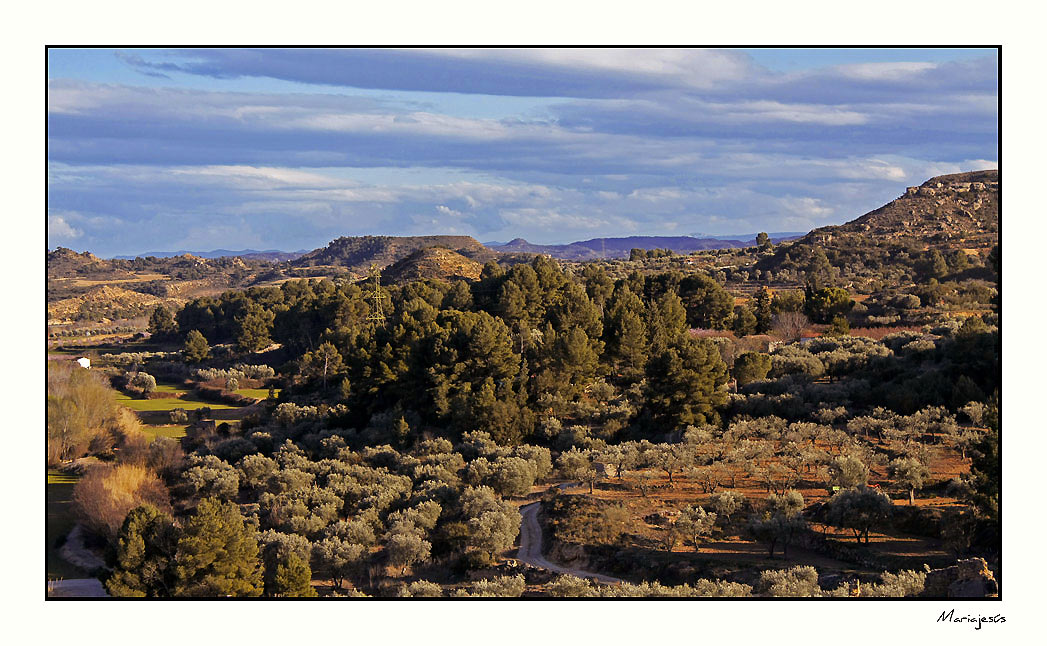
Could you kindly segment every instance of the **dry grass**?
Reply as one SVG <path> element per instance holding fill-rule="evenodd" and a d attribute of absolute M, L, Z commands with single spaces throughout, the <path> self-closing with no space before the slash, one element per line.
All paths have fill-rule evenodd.
<path fill-rule="evenodd" d="M 86 527 L 111 540 L 115 538 L 128 512 L 146 502 L 164 510 L 170 510 L 169 495 L 161 480 L 146 466 L 134 464 L 119 464 L 114 466 L 107 465 L 94 467 L 88 471 L 73 490 L 73 498 L 79 515 Z"/>

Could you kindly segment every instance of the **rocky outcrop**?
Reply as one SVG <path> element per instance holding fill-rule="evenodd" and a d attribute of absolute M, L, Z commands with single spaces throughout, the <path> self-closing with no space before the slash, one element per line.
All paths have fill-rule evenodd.
<path fill-rule="evenodd" d="M 980 557 L 958 561 L 956 565 L 941 569 L 933 570 L 927 573 L 924 589 L 921 596 L 925 597 L 948 598 L 980 598 L 997 597 L 999 593 L 999 586 L 985 560 Z"/>

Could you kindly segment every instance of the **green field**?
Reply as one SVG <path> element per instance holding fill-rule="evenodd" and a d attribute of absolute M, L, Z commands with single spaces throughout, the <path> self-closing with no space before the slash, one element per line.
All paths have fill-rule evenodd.
<path fill-rule="evenodd" d="M 166 384 L 158 383 L 156 387 L 156 392 L 170 393 L 179 394 L 184 394 L 188 392 L 183 386 L 176 385 L 172 384 Z"/>
<path fill-rule="evenodd" d="M 237 394 L 258 399 L 267 399 L 269 392 L 269 388 L 242 388 L 235 391 Z M 278 396 L 280 392 L 280 389 L 275 389 L 275 395 Z"/>
<path fill-rule="evenodd" d="M 187 428 L 185 425 L 142 425 L 142 432 L 148 437 L 150 441 L 158 437 L 166 437 L 178 439 L 186 436 Z"/>
<path fill-rule="evenodd" d="M 180 408 L 187 410 L 193 410 L 205 407 L 215 410 L 232 409 L 237 407 L 226 404 L 205 401 L 193 398 L 136 399 L 122 393 L 117 393 L 116 399 L 123 405 L 137 412 L 145 412 L 158 411 L 165 412 Z"/>
<path fill-rule="evenodd" d="M 75 510 L 72 500 L 73 487 L 78 478 L 49 469 L 47 473 L 46 538 L 46 578 L 51 579 L 87 578 L 88 574 L 81 569 L 65 561 L 59 556 L 58 539 L 68 534 L 76 524 Z"/>
<path fill-rule="evenodd" d="M 47 485 L 58 484 L 74 484 L 79 480 L 78 476 L 63 473 L 55 469 L 49 469 L 47 472 Z"/>

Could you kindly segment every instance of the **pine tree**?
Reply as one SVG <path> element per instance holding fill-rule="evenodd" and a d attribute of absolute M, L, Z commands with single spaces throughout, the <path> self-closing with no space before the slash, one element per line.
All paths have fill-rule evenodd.
<path fill-rule="evenodd" d="M 756 334 L 765 334 L 770 330 L 774 322 L 774 313 L 770 291 L 765 287 L 761 287 L 757 292 L 755 296 L 755 302 L 753 308 L 753 312 L 756 319 Z"/>
<path fill-rule="evenodd" d="M 767 233 L 765 232 L 761 232 L 757 234 L 756 241 L 757 246 L 760 251 L 769 251 L 774 247 Z"/>
<path fill-rule="evenodd" d="M 450 289 L 445 296 L 441 304 L 441 309 L 452 309 L 464 311 L 471 310 L 473 303 L 473 298 L 467 282 L 463 280 L 457 280 L 452 285 Z"/>
<path fill-rule="evenodd" d="M 651 352 L 659 352 L 673 344 L 687 332 L 686 312 L 678 295 L 673 291 L 668 291 L 657 300 L 649 310 L 648 322 L 647 326 L 650 337 Z"/>
<path fill-rule="evenodd" d="M 727 379 L 727 369 L 716 347 L 711 341 L 682 337 L 673 344 L 652 357 L 647 366 L 647 404 L 652 420 L 665 430 L 676 430 L 688 425 L 714 424 L 719 421 L 718 409 L 726 404 L 727 394 L 725 387 Z"/>
<path fill-rule="evenodd" d="M 581 328 L 574 327 L 562 334 L 558 334 L 552 348 L 552 362 L 555 379 L 559 391 L 569 398 L 577 397 L 586 386 L 590 384 L 596 375 L 599 368 L 599 357 L 588 336 Z"/>
<path fill-rule="evenodd" d="M 191 363 L 198 363 L 210 357 L 210 347 L 206 339 L 200 331 L 194 329 L 188 333 L 183 348 L 183 356 L 186 362 Z"/>
<path fill-rule="evenodd" d="M 604 338 L 607 357 L 617 366 L 619 374 L 627 379 L 638 379 L 645 363 L 648 346 L 647 329 L 644 322 L 645 310 L 640 298 L 623 282 L 615 288 L 605 310 Z"/>
<path fill-rule="evenodd" d="M 236 504 L 212 498 L 201 500 L 194 513 L 185 523 L 184 530 L 177 544 L 176 562 L 177 582 L 174 596 L 203 597 L 222 597 L 259 596 L 263 589 L 263 571 L 255 529 L 245 524 Z"/>
<path fill-rule="evenodd" d="M 574 328 L 580 328 L 594 343 L 594 349 L 598 352 L 602 351 L 602 345 L 599 341 L 603 331 L 603 322 L 599 308 L 593 303 L 582 286 L 573 282 L 568 282 L 557 296 L 555 304 L 549 310 L 548 315 L 558 333 Z"/>
<path fill-rule="evenodd" d="M 762 353 L 748 352 L 738 356 L 735 362 L 734 369 L 734 375 L 737 380 L 739 386 L 743 386 L 754 381 L 760 380 L 765 378 L 769 372 L 772 364 L 770 356 Z"/>
<path fill-rule="evenodd" d="M 174 566 L 174 559 L 178 538 L 178 531 L 171 518 L 149 504 L 133 509 L 127 516 L 117 538 L 115 568 L 105 583 L 107 591 L 113 597 L 171 597 L 176 581 Z"/>
<path fill-rule="evenodd" d="M 242 352 L 255 352 L 264 348 L 272 343 L 270 336 L 274 320 L 273 312 L 264 309 L 256 303 L 250 303 L 245 312 L 235 318 L 236 332 L 236 341 L 238 350 Z"/>
<path fill-rule="evenodd" d="M 271 587 L 267 592 L 268 596 L 277 597 L 306 598 L 318 596 L 316 591 L 310 584 L 312 573 L 308 563 L 295 554 L 290 553 L 280 560 L 276 567 Z"/>
<path fill-rule="evenodd" d="M 178 328 L 173 316 L 166 306 L 161 304 L 154 309 L 150 317 L 148 328 L 152 338 L 156 340 L 164 340 L 172 338 L 177 334 Z"/>
<path fill-rule="evenodd" d="M 740 306 L 735 307 L 735 314 L 732 328 L 734 333 L 739 337 L 751 335 L 757 333 L 758 329 L 758 322 L 756 317 L 748 307 Z"/>
<path fill-rule="evenodd" d="M 686 311 L 686 321 L 689 326 L 707 329 L 728 329 L 733 319 L 734 298 L 715 280 L 703 274 L 694 274 L 681 279 L 679 283 L 679 296 Z"/>

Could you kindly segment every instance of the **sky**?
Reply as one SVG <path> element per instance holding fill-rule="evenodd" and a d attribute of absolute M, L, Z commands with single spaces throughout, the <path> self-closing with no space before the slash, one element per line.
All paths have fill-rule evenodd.
<path fill-rule="evenodd" d="M 313 249 L 343 235 L 469 234 L 484 242 L 523 238 L 536 243 L 560 243 L 606 236 L 727 234 L 798 231 L 850 221 L 935 175 L 997 167 L 999 83 L 996 49 L 413 49 L 53 49 L 48 50 L 48 248 L 62 246 L 107 257 L 157 251 L 232 249 Z"/>

